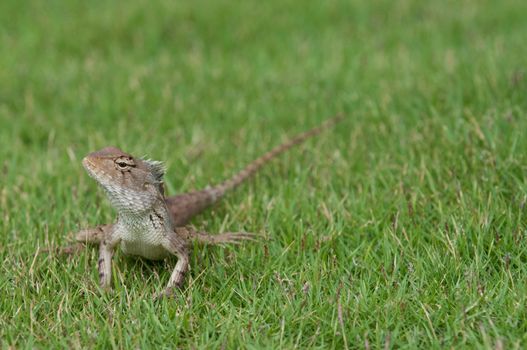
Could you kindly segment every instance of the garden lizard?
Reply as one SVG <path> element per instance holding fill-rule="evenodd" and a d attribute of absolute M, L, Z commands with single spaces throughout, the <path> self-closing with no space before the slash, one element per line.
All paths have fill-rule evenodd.
<path fill-rule="evenodd" d="M 243 232 L 212 235 L 185 226 L 193 216 L 201 212 L 223 197 L 226 193 L 235 188 L 273 158 L 294 146 L 319 133 L 324 129 L 335 124 L 342 117 L 338 116 L 326 121 L 319 126 L 293 138 L 258 158 L 234 176 L 214 187 L 169 197 L 165 196 L 163 182 L 165 171 L 164 165 L 160 162 L 142 158 L 137 158 L 114 147 L 107 147 L 89 154 L 83 159 L 82 163 L 87 172 L 104 190 L 112 205 L 118 212 L 117 222 L 79 231 L 76 235 L 76 241 L 99 244 L 99 255 L 98 266 L 100 285 L 106 289 L 111 287 L 111 261 L 114 250 L 119 246 L 125 254 L 134 255 L 153 260 L 163 259 L 174 254 L 178 259 L 167 286 L 159 296 L 170 296 L 176 288 L 182 286 L 185 274 L 189 267 L 188 243 L 195 240 L 207 244 L 218 244 L 239 243 L 244 240 L 254 239 L 257 235 Z"/>

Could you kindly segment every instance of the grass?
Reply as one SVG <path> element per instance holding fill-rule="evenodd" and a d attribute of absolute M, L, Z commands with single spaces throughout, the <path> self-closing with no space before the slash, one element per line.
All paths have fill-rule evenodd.
<path fill-rule="evenodd" d="M 129 2 L 120 5 L 101 1 L 7 1 L 0 2 L 0 339 L 0 347 L 33 348 L 343 348 L 524 348 L 527 343 L 527 247 L 526 238 L 527 60 L 526 1 L 267 1 Z M 68 231 L 113 220 L 115 214 L 104 196 L 80 166 L 80 159 L 89 152 L 113 144 L 133 153 L 167 161 L 167 190 L 172 194 L 216 183 L 286 138 L 315 125 L 339 111 L 348 115 L 344 124 L 280 158 L 248 184 L 193 222 L 208 231 L 244 230 L 266 233 L 268 241 L 236 248 L 194 249 L 188 288 L 172 301 L 154 302 L 151 297 L 165 285 L 175 260 L 157 264 L 127 259 L 118 253 L 114 261 L 114 293 L 102 295 L 97 286 L 96 249 L 89 248 L 75 257 L 35 256 L 36 248 L 68 244 Z"/>

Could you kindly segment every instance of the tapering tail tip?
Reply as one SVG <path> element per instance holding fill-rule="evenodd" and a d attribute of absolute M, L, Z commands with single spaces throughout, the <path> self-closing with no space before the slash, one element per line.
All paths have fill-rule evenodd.
<path fill-rule="evenodd" d="M 332 117 L 331 117 L 312 129 L 304 132 L 292 138 L 288 141 L 274 148 L 270 151 L 258 158 L 232 177 L 221 184 L 211 189 L 210 192 L 214 192 L 214 201 L 222 197 L 226 192 L 235 188 L 273 158 L 295 146 L 333 126 L 344 119 L 344 115 L 340 113 Z"/>

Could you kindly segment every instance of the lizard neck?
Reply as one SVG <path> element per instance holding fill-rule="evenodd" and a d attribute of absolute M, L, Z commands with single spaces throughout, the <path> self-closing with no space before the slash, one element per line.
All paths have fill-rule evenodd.
<path fill-rule="evenodd" d="M 158 202 L 149 207 L 132 208 L 128 207 L 122 208 L 117 208 L 118 214 L 118 220 L 128 225 L 137 225 L 141 223 L 149 224 L 153 227 L 165 226 L 172 228 L 172 223 L 171 216 L 165 202 Z"/>
<path fill-rule="evenodd" d="M 160 237 L 165 235 L 173 230 L 173 226 L 170 214 L 165 203 L 159 203 L 153 206 L 148 210 L 140 211 L 142 212 L 119 211 L 117 227 L 118 225 L 118 235 L 123 240 L 148 242 L 152 240 L 156 240 Z"/>

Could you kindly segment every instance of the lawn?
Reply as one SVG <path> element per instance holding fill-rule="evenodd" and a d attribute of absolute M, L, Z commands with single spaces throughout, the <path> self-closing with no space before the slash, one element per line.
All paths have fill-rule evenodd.
<path fill-rule="evenodd" d="M 527 132 L 527 1 L 248 1 L 204 0 L 185 2 L 134 0 L 119 4 L 103 1 L 4 1 L 0 4 L 0 348 L 270 348 L 524 348 L 527 344 Z M 339 112 L 347 115 L 344 123 L 280 157 L 222 202 L 196 218 L 192 225 L 214 232 L 246 230 L 266 235 L 263 241 L 232 248 L 194 247 L 186 288 L 172 300 L 154 301 L 151 297 L 165 286 L 176 259 L 157 264 L 131 259 L 118 253 L 114 259 L 114 292 L 105 294 L 98 289 L 97 249 L 89 247 L 76 256 L 36 255 L 37 249 L 67 245 L 77 229 L 114 220 L 115 214 L 103 193 L 81 167 L 82 156 L 108 145 L 167 162 L 167 192 L 174 194 L 220 182 L 269 149 Z"/>

